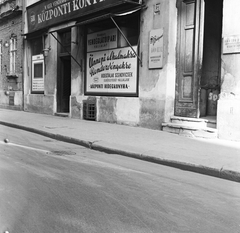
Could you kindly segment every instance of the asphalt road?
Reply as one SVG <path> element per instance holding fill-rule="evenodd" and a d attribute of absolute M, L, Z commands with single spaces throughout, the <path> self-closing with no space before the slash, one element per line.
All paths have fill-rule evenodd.
<path fill-rule="evenodd" d="M 10 233 L 60 233 L 64 232 L 73 233 L 141 233 L 145 232 L 168 233 L 193 232 L 240 233 L 240 184 L 238 183 L 184 171 L 127 157 L 102 153 L 71 144 L 60 142 L 31 133 L 16 129 L 0 126 L 0 233 L 6 231 Z M 9 143 L 3 142 L 7 138 Z"/>

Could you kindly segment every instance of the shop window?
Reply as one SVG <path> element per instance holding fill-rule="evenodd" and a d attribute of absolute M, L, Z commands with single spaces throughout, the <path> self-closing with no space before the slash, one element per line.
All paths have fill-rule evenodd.
<path fill-rule="evenodd" d="M 138 62 L 139 26 L 139 13 L 128 16 L 116 17 L 113 20 L 109 19 L 92 24 L 87 26 L 86 51 L 86 64 L 85 87 L 85 94 L 88 95 L 115 96 L 132 96 L 134 97 L 138 96 Z"/>
<path fill-rule="evenodd" d="M 114 19 L 128 40 L 131 44 L 132 45 L 136 45 L 138 44 L 139 32 L 139 14 L 132 16 L 118 17 L 114 18 Z M 93 24 L 89 26 L 88 25 L 87 34 L 102 31 L 108 29 L 116 28 L 116 27 L 113 22 L 109 19 L 104 21 Z M 118 31 L 118 47 L 121 47 L 128 46 L 127 42 L 124 38 L 122 34 Z"/>
<path fill-rule="evenodd" d="M 43 94 L 44 92 L 44 83 L 45 65 L 43 53 L 43 46 L 44 48 L 43 41 L 44 37 L 40 36 L 31 40 L 30 39 L 31 55 L 32 53 L 31 61 L 32 59 L 31 66 L 31 71 L 32 69 L 31 75 L 32 73 L 31 92 L 33 94 Z"/>
<path fill-rule="evenodd" d="M 2 73 L 2 41 L 0 41 L 0 73 Z"/>
<path fill-rule="evenodd" d="M 43 53 L 43 41 L 42 37 L 38 37 L 36 38 L 35 38 L 30 41 L 31 51 L 31 52 L 33 56 L 35 55 L 39 55 Z"/>
<path fill-rule="evenodd" d="M 12 37 L 11 39 L 10 37 L 10 73 L 12 74 L 16 72 L 16 61 L 17 45 L 17 39 L 16 37 Z"/>

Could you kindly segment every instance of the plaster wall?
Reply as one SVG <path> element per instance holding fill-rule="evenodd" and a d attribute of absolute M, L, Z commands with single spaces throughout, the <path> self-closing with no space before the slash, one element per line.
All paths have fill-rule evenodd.
<path fill-rule="evenodd" d="M 139 89 L 140 105 L 140 125 L 145 127 L 154 128 L 160 128 L 162 122 L 169 121 L 171 114 L 173 116 L 175 91 L 175 56 L 176 36 L 177 14 L 175 1 L 164 0 L 160 1 L 147 1 L 148 9 L 142 12 L 141 33 L 141 51 L 143 51 L 143 67 L 140 67 L 139 77 L 140 91 Z M 163 28 L 163 69 L 148 70 L 149 35 L 151 29 Z M 160 14 L 154 13 L 154 6 L 160 2 Z"/>
<path fill-rule="evenodd" d="M 219 138 L 240 141 L 240 123 L 239 119 L 240 115 L 240 71 L 239 67 L 240 61 L 240 53 L 234 53 L 230 54 L 222 54 L 221 75 L 221 91 L 220 98 L 218 102 L 218 109 L 217 122 L 218 126 Z M 240 36 L 240 26 L 239 28 L 240 16 L 239 12 L 240 6 L 240 0 L 232 0 L 230 1 L 224 0 L 223 11 L 223 38 L 228 36 L 236 35 Z"/>
<path fill-rule="evenodd" d="M 73 27 L 71 32 L 72 40 L 75 43 L 72 43 L 71 47 L 71 51 L 72 55 L 76 60 L 78 62 L 74 62 L 72 58 L 71 69 L 71 86 L 70 109 L 70 113 L 71 117 L 75 118 L 79 118 L 82 119 L 82 106 L 83 100 L 87 98 L 85 97 L 84 96 L 84 73 L 85 69 L 84 56 L 84 27 Z"/>

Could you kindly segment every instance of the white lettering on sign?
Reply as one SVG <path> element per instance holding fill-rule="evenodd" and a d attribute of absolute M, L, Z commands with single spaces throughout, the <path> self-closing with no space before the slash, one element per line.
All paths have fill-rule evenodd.
<path fill-rule="evenodd" d="M 50 20 L 54 18 L 58 18 L 59 17 L 70 13 L 74 11 L 76 11 L 80 9 L 86 8 L 89 6 L 94 5 L 101 2 L 103 2 L 106 0 L 71 0 L 73 1 L 67 0 L 57 0 L 44 6 L 44 10 L 39 14 L 37 15 L 38 23 L 39 24 Z"/>

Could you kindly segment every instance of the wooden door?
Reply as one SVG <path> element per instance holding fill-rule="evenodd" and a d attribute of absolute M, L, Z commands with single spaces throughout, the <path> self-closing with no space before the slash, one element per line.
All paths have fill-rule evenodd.
<path fill-rule="evenodd" d="M 175 116 L 192 117 L 199 117 L 200 113 L 199 109 L 201 68 L 202 62 L 203 33 L 203 14 L 204 16 L 203 7 L 203 0 L 178 0 L 177 4 L 178 12 L 178 34 L 177 57 L 177 70 L 176 85 L 175 108 Z"/>

